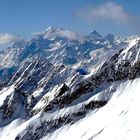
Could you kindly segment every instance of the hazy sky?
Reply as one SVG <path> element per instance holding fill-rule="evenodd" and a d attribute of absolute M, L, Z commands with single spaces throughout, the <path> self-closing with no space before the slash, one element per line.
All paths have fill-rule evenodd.
<path fill-rule="evenodd" d="M 0 41 L 8 37 L 14 39 L 11 35 L 21 35 L 25 37 L 30 37 L 31 33 L 41 31 L 45 29 L 51 25 L 58 27 L 63 27 L 80 33 L 87 34 L 90 30 L 95 29 L 102 34 L 112 33 L 123 36 L 126 35 L 140 34 L 140 27 L 139 29 L 140 21 L 140 0 L 0 0 Z M 17 37 L 14 38 L 17 39 Z"/>

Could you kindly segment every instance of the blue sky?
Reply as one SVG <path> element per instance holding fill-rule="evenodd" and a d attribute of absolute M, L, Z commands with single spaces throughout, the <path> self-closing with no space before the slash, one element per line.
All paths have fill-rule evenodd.
<path fill-rule="evenodd" d="M 0 32 L 1 36 L 6 33 L 14 35 L 21 35 L 25 37 L 29 37 L 33 32 L 41 31 L 45 29 L 51 25 L 58 27 L 63 27 L 83 34 L 87 34 L 90 30 L 95 29 L 102 34 L 112 33 L 123 36 L 127 35 L 140 34 L 139 23 L 140 25 L 140 0 L 0 0 Z M 109 8 L 114 7 L 111 9 Z"/>

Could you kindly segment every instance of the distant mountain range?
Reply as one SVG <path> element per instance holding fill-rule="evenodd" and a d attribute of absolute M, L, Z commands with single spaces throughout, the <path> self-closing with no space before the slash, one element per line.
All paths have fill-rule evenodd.
<path fill-rule="evenodd" d="M 105 139 L 110 140 L 133 140 L 131 139 L 138 140 L 140 136 L 139 132 L 140 126 L 140 112 L 138 106 L 140 105 L 139 100 L 140 96 L 139 92 L 140 86 L 140 36 L 134 36 L 123 38 L 109 34 L 104 37 L 94 30 L 87 35 L 83 36 L 69 30 L 61 28 L 49 27 L 45 31 L 37 33 L 34 36 L 31 40 L 27 41 L 22 40 L 13 42 L 9 47 L 2 51 L 0 51 L 0 140 L 64 140 L 69 139 L 78 140 L 101 140 Z"/>

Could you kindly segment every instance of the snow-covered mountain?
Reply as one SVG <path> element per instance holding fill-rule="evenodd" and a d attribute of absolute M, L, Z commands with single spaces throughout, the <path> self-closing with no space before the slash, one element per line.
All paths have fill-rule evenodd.
<path fill-rule="evenodd" d="M 12 43 L 10 47 L 0 52 L 0 140 L 50 140 L 79 139 L 89 140 L 94 139 L 108 139 L 112 140 L 129 139 L 138 139 L 139 137 L 140 119 L 138 106 L 139 104 L 138 99 L 139 97 L 138 92 L 140 81 L 139 82 L 140 72 L 140 37 L 136 36 L 124 38 L 117 37 L 111 34 L 109 34 L 104 37 L 94 30 L 88 35 L 82 36 L 72 31 L 61 28 L 50 27 L 42 32 L 36 33 L 34 37 L 29 41 L 20 41 Z"/>

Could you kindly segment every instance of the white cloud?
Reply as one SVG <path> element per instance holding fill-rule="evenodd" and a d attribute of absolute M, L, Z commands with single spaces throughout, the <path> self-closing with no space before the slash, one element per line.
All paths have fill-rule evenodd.
<path fill-rule="evenodd" d="M 97 6 L 89 7 L 83 10 L 78 11 L 78 16 L 86 20 L 87 21 L 96 23 L 99 22 L 110 21 L 117 24 L 123 23 L 127 23 L 131 22 L 134 18 L 133 16 L 125 11 L 122 5 L 118 4 L 114 2 L 110 2 Z"/>
<path fill-rule="evenodd" d="M 52 31 L 50 30 L 49 32 L 48 30 L 44 32 L 33 32 L 32 34 L 36 36 L 40 36 L 44 35 L 44 37 L 49 39 L 50 38 L 55 38 L 53 37 L 58 36 L 63 38 L 67 38 L 69 40 L 75 40 L 80 39 L 81 36 L 78 34 L 72 31 L 61 28 L 56 28 Z"/>
<path fill-rule="evenodd" d="M 57 36 L 58 35 L 62 37 L 65 37 L 70 40 L 75 40 L 79 39 L 79 35 L 74 32 L 73 32 L 69 30 L 61 30 L 57 32 Z"/>
<path fill-rule="evenodd" d="M 4 45 L 15 41 L 21 40 L 23 39 L 19 36 L 15 36 L 10 34 L 4 33 L 5 34 L 0 34 L 0 45 Z"/>

